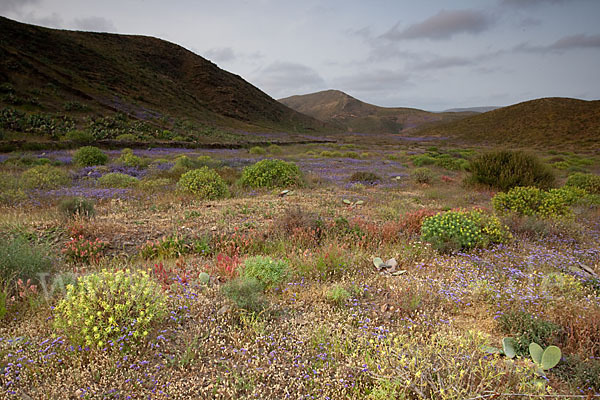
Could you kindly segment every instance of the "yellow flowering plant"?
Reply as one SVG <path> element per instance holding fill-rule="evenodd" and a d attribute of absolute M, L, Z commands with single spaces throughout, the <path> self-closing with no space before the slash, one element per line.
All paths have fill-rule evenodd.
<path fill-rule="evenodd" d="M 144 338 L 153 324 L 163 319 L 167 313 L 166 296 L 159 286 L 145 270 L 134 271 L 126 270 L 113 271 L 103 270 L 98 273 L 89 274 L 78 279 L 74 285 L 68 285 L 66 297 L 60 301 L 55 310 L 55 328 L 62 331 L 74 343 L 94 347 L 102 348 L 108 345 L 117 345 L 121 347 L 126 343 L 136 342 Z"/>

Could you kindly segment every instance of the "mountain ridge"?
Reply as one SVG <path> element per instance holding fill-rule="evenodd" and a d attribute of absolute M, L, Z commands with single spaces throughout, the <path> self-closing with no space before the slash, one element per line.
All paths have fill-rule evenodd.
<path fill-rule="evenodd" d="M 0 100 L 3 105 L 14 106 L 14 98 L 35 98 L 38 105 L 27 104 L 23 107 L 35 111 L 65 112 L 63 104 L 69 101 L 81 102 L 97 113 L 122 112 L 135 119 L 151 120 L 160 125 L 160 120 L 188 119 L 194 122 L 233 129 L 264 130 L 321 131 L 329 129 L 326 124 L 292 110 L 278 102 L 239 76 L 221 69 L 214 63 L 176 44 L 155 37 L 51 29 L 22 23 L 0 16 L 0 81 L 10 86 L 13 102 L 4 95 Z M 168 129 L 171 124 L 167 123 L 162 126 Z"/>
<path fill-rule="evenodd" d="M 349 132 L 364 132 L 376 134 L 393 134 L 404 133 L 425 124 L 434 124 L 464 117 L 473 113 L 435 113 L 414 108 L 404 107 L 381 107 L 361 101 L 339 90 L 331 89 L 303 95 L 297 95 L 279 99 L 284 104 L 297 111 L 315 118 L 324 122 L 331 123 Z"/>

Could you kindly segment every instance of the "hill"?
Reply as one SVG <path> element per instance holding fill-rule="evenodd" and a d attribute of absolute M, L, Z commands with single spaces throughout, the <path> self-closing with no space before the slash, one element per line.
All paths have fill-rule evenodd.
<path fill-rule="evenodd" d="M 57 122 L 68 119 L 79 128 L 86 124 L 83 119 L 105 117 L 127 119 L 130 127 L 132 121 L 158 131 L 169 130 L 184 134 L 194 131 L 196 136 L 209 135 L 217 128 L 257 131 L 319 131 L 326 128 L 325 124 L 288 108 L 238 76 L 223 70 L 211 62 L 178 45 L 152 37 L 59 30 L 20 23 L 0 16 L 0 108 L 4 107 L 4 113 L 16 113 L 26 119 L 31 114 Z M 4 117 L 4 129 L 13 130 L 14 126 L 7 127 Z"/>
<path fill-rule="evenodd" d="M 343 92 L 336 90 L 329 90 L 305 95 L 296 95 L 278 100 L 289 107 L 301 113 L 308 115 L 325 122 L 332 123 L 345 130 L 351 132 L 380 133 L 402 133 L 425 124 L 438 123 L 463 118 L 474 113 L 434 113 L 412 108 L 393 108 L 381 107 L 363 102 Z"/>
<path fill-rule="evenodd" d="M 469 112 L 482 113 L 494 110 L 499 108 L 501 107 L 493 106 L 481 106 L 477 107 L 455 108 L 445 110 L 442 112 Z"/>
<path fill-rule="evenodd" d="M 598 146 L 600 142 L 600 101 L 587 101 L 569 98 L 541 98 L 501 108 L 441 125 L 420 129 L 419 134 L 462 139 L 479 143 L 502 144 L 556 146 L 570 145 L 577 146 Z"/>

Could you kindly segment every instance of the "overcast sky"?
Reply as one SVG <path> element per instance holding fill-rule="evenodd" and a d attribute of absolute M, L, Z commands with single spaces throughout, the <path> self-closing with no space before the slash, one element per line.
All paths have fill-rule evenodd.
<path fill-rule="evenodd" d="M 600 99 L 600 0 L 231 0 L 0 0 L 0 15 L 21 21 L 50 27 L 156 36 L 181 45 L 214 62 L 222 68 L 239 75 L 275 98 L 330 89 L 338 89 L 367 102 L 383 106 L 401 106 L 435 110 L 460 107 L 512 104 L 534 98 L 555 96 Z"/>

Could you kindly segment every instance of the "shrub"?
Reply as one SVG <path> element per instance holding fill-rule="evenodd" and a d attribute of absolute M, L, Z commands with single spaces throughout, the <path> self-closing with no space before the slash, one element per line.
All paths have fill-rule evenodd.
<path fill-rule="evenodd" d="M 129 188 L 134 187 L 138 185 L 139 181 L 138 179 L 129 175 L 121 173 L 113 172 L 104 175 L 97 180 L 98 185 L 103 187 L 112 188 Z"/>
<path fill-rule="evenodd" d="M 400 227 L 403 232 L 408 235 L 414 235 L 420 233 L 422 224 L 425 218 L 431 217 L 439 213 L 439 211 L 428 208 L 425 208 L 405 213 L 400 221 Z"/>
<path fill-rule="evenodd" d="M 340 306 L 344 304 L 345 302 L 351 298 L 351 293 L 345 288 L 339 284 L 335 284 L 326 292 L 325 296 L 328 301 L 336 305 Z"/>
<path fill-rule="evenodd" d="M 582 189 L 591 194 L 600 194 L 600 175 L 597 175 L 589 173 L 576 173 L 569 176 L 564 186 L 575 187 Z"/>
<path fill-rule="evenodd" d="M 138 139 L 134 134 L 131 134 L 127 133 L 125 134 L 121 134 L 115 137 L 115 140 L 119 141 L 132 142 Z"/>
<path fill-rule="evenodd" d="M 186 172 L 196 168 L 199 166 L 195 161 L 185 155 L 181 155 L 175 159 L 175 163 L 170 170 L 171 174 L 178 177 Z"/>
<path fill-rule="evenodd" d="M 103 251 L 107 245 L 107 243 L 97 238 L 94 240 L 85 239 L 81 234 L 77 237 L 73 238 L 68 242 L 65 245 L 62 251 L 67 261 L 72 263 L 81 264 L 97 263 L 102 255 Z"/>
<path fill-rule="evenodd" d="M 59 203 L 59 211 L 67 217 L 91 217 L 95 215 L 94 203 L 91 201 L 84 198 L 79 197 L 70 198 L 64 199 Z"/>
<path fill-rule="evenodd" d="M 78 149 L 74 154 L 72 159 L 73 163 L 79 166 L 89 166 L 102 165 L 106 164 L 108 160 L 108 156 L 98 148 L 93 146 L 85 146 Z"/>
<path fill-rule="evenodd" d="M 534 155 L 518 151 L 501 150 L 483 154 L 475 158 L 470 162 L 471 182 L 497 188 L 503 191 L 519 186 L 532 186 L 545 189 L 553 186 L 555 182 L 555 177 L 553 171 L 548 166 L 544 164 Z"/>
<path fill-rule="evenodd" d="M 582 358 L 577 355 L 565 355 L 559 365 L 558 365 L 552 370 L 554 374 L 563 380 L 570 383 L 573 388 L 586 388 L 589 392 L 600 393 L 600 360 L 592 358 Z"/>
<path fill-rule="evenodd" d="M 0 287 L 3 282 L 6 287 L 10 286 L 18 279 L 26 280 L 29 279 L 38 279 L 38 274 L 50 272 L 52 265 L 52 259 L 48 256 L 51 252 L 45 246 L 32 244 L 22 237 L 0 239 Z"/>
<path fill-rule="evenodd" d="M 25 171 L 21 176 L 22 183 L 25 188 L 34 189 L 54 189 L 68 184 L 71 179 L 68 173 L 59 168 L 50 166 L 39 165 Z"/>
<path fill-rule="evenodd" d="M 274 144 L 267 146 L 267 151 L 271 154 L 280 154 L 284 151 L 283 150 L 279 145 Z"/>
<path fill-rule="evenodd" d="M 427 165 L 431 165 L 435 164 L 436 160 L 436 159 L 428 155 L 417 155 L 412 157 L 412 161 L 415 166 L 420 167 Z"/>
<path fill-rule="evenodd" d="M 146 164 L 142 158 L 134 155 L 132 149 L 126 148 L 121 151 L 120 157 L 115 161 L 126 166 L 135 167 L 142 167 Z"/>
<path fill-rule="evenodd" d="M 511 237 L 506 226 L 502 225 L 496 217 L 488 215 L 476 210 L 470 211 L 448 211 L 425 219 L 421 228 L 421 236 L 423 240 L 432 244 L 433 248 L 442 252 L 446 252 L 456 250 L 467 250 L 477 247 L 486 247 L 490 244 L 507 242 Z"/>
<path fill-rule="evenodd" d="M 267 150 L 259 146 L 255 146 L 255 147 L 250 148 L 249 151 L 250 154 L 259 155 L 263 155 L 267 153 Z"/>
<path fill-rule="evenodd" d="M 243 169 L 240 181 L 241 185 L 256 188 L 269 188 L 293 186 L 301 185 L 302 181 L 302 177 L 299 169 L 295 163 L 282 161 L 277 159 L 265 159 Z"/>
<path fill-rule="evenodd" d="M 105 270 L 95 273 L 79 278 L 75 285 L 68 285 L 65 299 L 61 300 L 56 308 L 55 321 L 55 328 L 62 330 L 73 343 L 101 348 L 113 344 L 118 344 L 122 347 L 126 339 L 136 342 L 147 336 L 152 325 L 163 319 L 167 312 L 166 297 L 158 284 L 152 280 L 146 271 L 140 271 L 130 272 L 129 270 L 113 272 Z"/>
<path fill-rule="evenodd" d="M 375 184 L 380 181 L 381 181 L 381 178 L 376 174 L 372 172 L 359 171 L 354 173 L 353 173 L 349 179 L 350 182 L 358 182 L 371 184 Z"/>
<path fill-rule="evenodd" d="M 90 133 L 86 131 L 74 130 L 66 133 L 64 137 L 67 141 L 68 140 L 78 143 L 91 143 L 94 139 L 91 133 Z"/>
<path fill-rule="evenodd" d="M 412 171 L 411 174 L 412 179 L 416 182 L 422 184 L 429 184 L 433 181 L 434 176 L 433 172 L 428 168 L 424 167 L 420 168 L 417 168 Z"/>
<path fill-rule="evenodd" d="M 238 308 L 251 312 L 258 313 L 262 311 L 266 306 L 266 302 L 263 297 L 263 284 L 256 279 L 251 277 L 241 276 L 232 280 L 231 280 L 222 286 L 222 290 L 226 297 L 230 299 Z"/>
<path fill-rule="evenodd" d="M 202 199 L 210 200 L 219 199 L 229 196 L 229 191 L 227 185 L 217 172 L 207 167 L 202 167 L 202 168 L 189 171 L 182 175 L 177 184 L 177 190 L 184 193 L 188 193 L 196 195 Z"/>
<path fill-rule="evenodd" d="M 535 317 L 527 312 L 519 311 L 509 311 L 496 318 L 500 328 L 506 334 L 516 335 L 515 340 L 516 344 L 515 348 L 517 355 L 529 355 L 529 343 L 534 342 L 545 348 L 550 345 L 560 344 L 563 333 L 561 327 L 551 322 Z"/>
<path fill-rule="evenodd" d="M 144 179 L 139 182 L 138 188 L 144 191 L 150 192 L 152 193 L 160 191 L 164 191 L 164 189 L 172 184 L 171 180 L 167 178 L 154 178 L 152 179 Z"/>
<path fill-rule="evenodd" d="M 284 260 L 275 260 L 267 256 L 256 256 L 245 259 L 242 275 L 249 278 L 254 278 L 263 284 L 266 289 L 282 282 L 287 275 L 288 265 Z"/>
<path fill-rule="evenodd" d="M 145 259 L 150 259 L 161 258 L 159 259 L 177 258 L 189 252 L 189 247 L 184 239 L 177 235 L 168 235 L 170 236 L 165 236 L 160 239 L 153 242 L 149 241 L 140 248 L 140 256 Z"/>
<path fill-rule="evenodd" d="M 492 203 L 495 210 L 501 214 L 514 213 L 521 216 L 539 216 L 547 218 L 551 218 L 563 216 L 568 216 L 571 212 L 571 206 L 584 197 L 587 193 L 583 190 L 575 187 L 566 187 L 544 191 L 535 187 L 516 187 L 511 189 L 506 193 L 498 193 L 492 199 Z"/>

